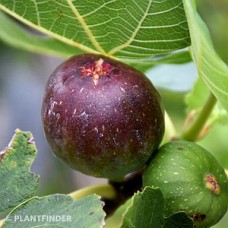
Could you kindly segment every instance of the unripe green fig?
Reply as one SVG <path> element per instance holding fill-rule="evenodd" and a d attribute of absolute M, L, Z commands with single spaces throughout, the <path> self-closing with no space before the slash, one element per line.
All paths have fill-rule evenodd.
<path fill-rule="evenodd" d="M 144 187 L 147 186 L 159 187 L 164 195 L 165 207 L 164 211 L 166 216 L 167 216 L 178 211 L 185 211 L 194 221 L 194 227 L 210 227 L 218 222 L 223 217 L 227 210 L 228 204 L 228 180 L 224 170 L 214 157 L 206 150 L 200 146 L 192 142 L 182 141 L 173 141 L 162 146 L 151 160 L 145 171 L 143 178 L 143 183 Z"/>
<path fill-rule="evenodd" d="M 71 167 L 88 175 L 113 179 L 119 179 L 131 172 L 143 167 L 150 157 L 160 144 L 164 133 L 164 125 L 163 112 L 159 94 L 150 81 L 142 73 L 131 67 L 125 64 L 104 56 L 92 54 L 82 54 L 69 59 L 56 68 L 48 80 L 43 100 L 42 109 L 42 117 L 45 134 L 49 144 L 56 156 L 64 161 Z"/>

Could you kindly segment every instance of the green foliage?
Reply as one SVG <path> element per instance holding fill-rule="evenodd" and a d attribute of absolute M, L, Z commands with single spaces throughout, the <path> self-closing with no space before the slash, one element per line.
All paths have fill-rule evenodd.
<path fill-rule="evenodd" d="M 210 93 L 210 91 L 206 86 L 201 79 L 202 78 L 198 78 L 192 90 L 192 91 L 189 92 L 186 97 L 186 101 L 188 108 L 187 112 L 188 111 L 189 112 L 196 109 L 200 109 L 203 106 L 207 99 Z"/>
<path fill-rule="evenodd" d="M 162 193 L 159 189 L 155 189 L 150 187 L 146 187 L 143 191 L 138 193 L 134 195 L 133 199 L 132 204 L 128 209 L 124 216 L 123 223 L 121 227 L 123 228 L 138 227 L 136 228 L 153 227 L 175 228 L 180 227 L 191 228 L 193 225 L 193 221 L 183 212 L 175 213 L 166 218 L 163 213 L 164 207 L 164 202 L 163 198 Z"/>
<path fill-rule="evenodd" d="M 33 196 L 37 188 L 39 183 L 39 179 L 38 175 L 30 172 L 29 169 L 37 153 L 32 134 L 28 132 L 23 132 L 17 129 L 16 132 L 8 146 L 4 150 L 0 152 L 0 178 L 1 182 L 0 189 L 0 213 L 1 213 L 14 207 L 25 200 Z"/>
<path fill-rule="evenodd" d="M 30 200 L 20 205 L 8 215 L 3 227 L 6 228 L 11 228 L 18 227 L 16 228 L 46 227 L 70 227 L 68 228 L 82 227 L 97 228 L 104 224 L 104 220 L 105 214 L 102 208 L 102 204 L 99 196 L 93 195 L 88 196 L 80 200 L 75 201 L 74 202 L 70 196 L 57 194 L 43 197 L 34 197 Z"/>
<path fill-rule="evenodd" d="M 228 47 L 227 43 L 228 37 L 228 33 L 226 29 L 225 30 L 227 24 L 228 18 L 228 12 L 227 14 L 228 7 L 227 0 L 220 0 L 216 1 L 212 0 L 199 0 L 201 1 L 197 1 L 197 8 L 199 12 L 199 13 L 206 23 L 212 37 L 216 52 L 220 55 L 227 65 L 228 63 Z"/>
<path fill-rule="evenodd" d="M 199 77 L 192 91 L 186 96 L 187 112 L 195 111 L 194 120 L 199 120 L 200 113 L 206 113 L 207 119 L 189 123 L 198 134 L 205 125 L 210 128 L 216 122 L 227 123 L 228 99 L 228 70 L 227 66 L 214 51 L 210 35 L 205 24 L 197 13 L 194 0 L 160 0 L 156 1 L 148 0 L 137 1 L 133 0 L 99 0 L 95 1 L 83 0 L 20 0 L 14 1 L 0 0 L 0 29 L 0 39 L 5 42 L 17 48 L 39 53 L 67 57 L 85 52 L 101 54 L 129 63 L 141 71 L 145 71 L 159 64 L 166 63 L 172 63 L 179 64 L 188 62 L 193 60 L 197 68 Z M 14 208 L 7 217 L 4 227 L 15 227 L 14 219 L 16 215 L 61 214 L 71 215 L 72 221 L 68 227 L 101 227 L 104 223 L 104 213 L 102 209 L 102 204 L 99 197 L 95 195 L 74 202 L 70 197 L 62 195 L 54 195 L 43 197 L 33 197 L 39 183 L 38 176 L 30 172 L 29 168 L 36 155 L 36 149 L 30 133 L 18 130 L 7 148 L 0 152 L 0 213 L 6 212 L 10 209 Z M 173 214 L 165 218 L 163 214 L 164 206 L 164 201 L 160 190 L 147 187 L 143 191 L 136 194 L 110 218 L 107 227 L 113 227 L 111 219 L 116 219 L 119 226 L 123 219 L 122 227 L 192 227 L 192 221 L 182 212 Z M 214 106 L 215 100 L 206 111 L 204 105 L 208 97 L 212 92 L 219 102 Z M 31 227 L 40 226 L 45 227 L 50 225 L 42 222 L 37 223 L 18 223 L 17 227 Z M 165 140 L 169 140 L 175 130 L 172 122 L 169 118 Z M 58 227 L 65 226 L 61 221 L 52 225 Z M 190 52 L 185 48 L 190 46 Z M 0 226 L 4 222 L 0 220 Z M 171 109 L 176 111 L 175 106 Z M 195 135 L 194 140 L 199 138 Z"/>
<path fill-rule="evenodd" d="M 191 49 L 193 54 L 194 61 L 197 67 L 199 75 L 207 86 L 213 93 L 226 110 L 228 112 L 228 100 L 227 98 L 228 94 L 227 90 L 228 86 L 228 68 L 226 64 L 221 60 L 214 50 L 209 32 L 205 24 L 200 17 L 197 12 L 194 8 L 194 0 L 183 0 L 184 5 L 190 33 L 192 45 Z"/>
<path fill-rule="evenodd" d="M 45 54 L 50 54 L 60 56 L 68 56 L 81 53 L 80 50 L 74 49 L 69 45 L 58 40 L 54 38 L 48 37 L 49 36 L 38 35 L 33 31 L 30 29 L 23 28 L 20 24 L 16 23 L 8 16 L 1 12 L 0 13 L 0 29 L 1 27 L 0 39 L 9 44 L 17 48 L 23 49 L 29 51 Z"/>
<path fill-rule="evenodd" d="M 123 59 L 147 58 L 155 54 L 161 54 L 166 53 L 189 46 L 190 42 L 186 19 L 183 7 L 181 0 L 165 1 L 157 2 L 150 0 L 135 1 L 129 0 L 123 2 L 122 0 L 104 2 L 100 0 L 95 2 L 87 1 L 79 1 L 65 0 L 55 1 L 51 0 L 39 1 L 31 1 L 27 0 L 13 1 L 0 0 L 0 8 L 19 20 L 43 33 L 55 38 L 72 46 L 72 48 L 78 49 L 86 52 L 99 53 Z"/>
<path fill-rule="evenodd" d="M 0 177 L 1 181 L 0 190 L 0 212 L 5 212 L 10 209 L 14 208 L 7 217 L 3 227 L 35 227 L 39 225 L 43 227 L 49 226 L 47 221 L 48 217 L 46 216 L 55 216 L 53 224 L 54 227 L 62 226 L 67 223 L 67 227 L 99 227 L 104 224 L 104 218 L 105 214 L 102 208 L 104 204 L 100 201 L 100 197 L 95 195 L 91 195 L 80 200 L 75 201 L 69 196 L 57 194 L 44 197 L 33 197 L 39 183 L 39 179 L 37 175 L 29 172 L 28 170 L 35 157 L 37 150 L 31 133 L 17 130 L 11 142 L 0 154 Z M 36 216 L 35 221 L 29 216 Z"/>
<path fill-rule="evenodd" d="M 185 50 L 180 50 L 182 51 L 174 52 L 170 53 L 159 56 L 155 56 L 147 59 L 146 60 L 144 59 L 140 61 L 140 59 L 136 64 L 135 60 L 129 61 L 128 59 L 127 63 L 132 65 L 135 68 L 143 72 L 144 72 L 153 67 L 159 64 L 180 64 L 190 62 L 192 61 L 191 55 L 190 55 L 189 51 Z"/>
<path fill-rule="evenodd" d="M 188 113 L 193 111 L 192 118 L 197 116 L 197 114 L 201 111 L 202 107 L 207 100 L 210 93 L 210 91 L 200 78 L 198 78 L 192 90 L 188 93 L 186 97 L 186 101 L 188 109 Z M 219 102 L 214 108 L 210 116 L 207 120 L 206 127 L 212 127 L 215 123 L 227 124 L 228 120 L 228 116 L 226 111 Z"/>

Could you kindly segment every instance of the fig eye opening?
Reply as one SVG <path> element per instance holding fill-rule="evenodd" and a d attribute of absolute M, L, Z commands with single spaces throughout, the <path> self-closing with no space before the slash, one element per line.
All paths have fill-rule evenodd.
<path fill-rule="evenodd" d="M 95 85 L 97 85 L 98 82 L 100 77 L 103 77 L 108 76 L 112 73 L 113 69 L 112 65 L 110 63 L 106 62 L 101 58 L 93 62 L 87 63 L 81 67 L 80 68 L 81 74 L 82 72 L 82 77 L 92 77 L 92 79 Z"/>

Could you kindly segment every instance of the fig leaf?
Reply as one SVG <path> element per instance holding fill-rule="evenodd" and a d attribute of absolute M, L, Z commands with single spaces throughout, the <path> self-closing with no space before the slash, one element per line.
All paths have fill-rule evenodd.
<path fill-rule="evenodd" d="M 24 132 L 18 129 L 17 128 L 16 132 L 8 146 L 4 150 L 0 152 L 0 178 L 1 182 L 0 189 L 0 213 L 1 213 L 16 206 L 20 203 L 29 198 L 33 196 L 39 184 L 39 176 L 36 174 L 30 172 L 29 169 L 36 155 L 37 151 L 34 143 L 32 134 L 29 132 Z"/>
<path fill-rule="evenodd" d="M 132 206 L 128 208 L 123 220 L 122 228 L 133 227 L 141 228 L 148 227 L 154 227 L 175 228 L 180 227 L 189 228 L 193 228 L 193 222 L 191 218 L 189 218 L 185 212 L 178 212 L 173 214 L 168 217 L 164 217 L 163 213 L 164 207 L 164 202 L 162 192 L 157 188 L 145 187 L 143 192 L 139 192 L 134 195 L 133 200 Z"/>

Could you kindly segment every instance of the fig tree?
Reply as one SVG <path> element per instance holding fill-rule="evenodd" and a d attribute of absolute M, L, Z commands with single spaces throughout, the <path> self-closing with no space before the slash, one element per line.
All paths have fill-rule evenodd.
<path fill-rule="evenodd" d="M 167 216 L 178 211 L 185 211 L 194 221 L 194 227 L 210 227 L 218 222 L 223 217 L 227 210 L 228 204 L 228 180 L 224 170 L 215 158 L 215 157 L 202 147 L 192 142 L 180 141 L 173 141 L 162 146 L 158 151 L 147 167 L 143 176 L 143 183 L 144 187 L 147 186 L 159 187 L 164 195 L 165 207 L 165 215 Z"/>
<path fill-rule="evenodd" d="M 69 59 L 56 68 L 56 69 L 51 75 L 47 83 L 43 100 L 42 109 L 42 117 L 45 134 L 50 147 L 56 155 L 74 169 L 90 175 L 112 179 L 119 179 L 131 172 L 143 167 L 160 143 L 164 133 L 164 125 L 163 112 L 160 97 L 156 89 L 144 74 L 125 64 L 104 56 L 92 54 L 82 54 Z"/>

